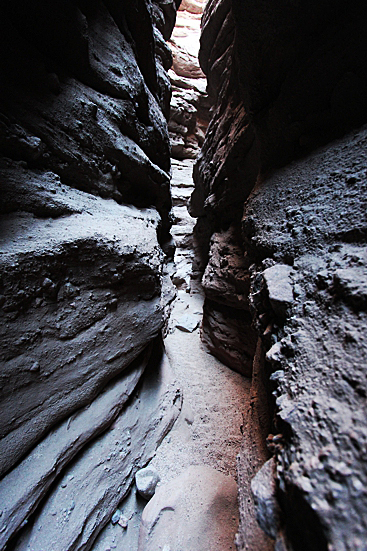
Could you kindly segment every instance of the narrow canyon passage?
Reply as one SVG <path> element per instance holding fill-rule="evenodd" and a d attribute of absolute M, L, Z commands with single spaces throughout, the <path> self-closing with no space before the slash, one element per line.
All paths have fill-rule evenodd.
<path fill-rule="evenodd" d="M 174 525 L 178 531 L 174 536 L 168 531 L 162 544 L 170 544 L 170 549 L 179 549 L 177 542 L 182 539 L 183 549 L 208 549 L 221 551 L 235 549 L 234 540 L 238 525 L 237 488 L 234 482 L 237 478 L 236 467 L 236 457 L 240 449 L 242 435 L 240 429 L 243 419 L 242 414 L 249 406 L 249 401 L 251 382 L 222 364 L 206 351 L 200 339 L 199 323 L 202 317 L 203 295 L 199 281 L 191 281 L 191 288 L 179 290 L 170 318 L 167 336 L 164 341 L 167 354 L 183 394 L 183 409 L 172 430 L 163 442 L 151 463 L 157 470 L 165 483 L 177 477 L 193 465 L 199 466 L 187 483 L 183 477 L 177 479 L 177 484 L 182 483 L 182 488 L 174 486 L 176 491 L 191 502 L 190 507 L 175 514 L 186 514 L 188 519 L 181 522 L 176 517 Z M 178 161 L 173 161 L 172 193 L 175 213 L 175 204 L 181 208 L 179 197 L 184 198 L 184 178 L 190 175 L 186 167 L 193 164 L 186 160 L 184 166 Z M 211 511 L 205 494 L 209 492 L 217 486 L 218 494 L 215 499 L 223 499 L 222 511 Z M 228 484 L 231 494 L 227 502 L 221 494 L 223 484 Z M 212 488 L 200 484 L 201 477 L 209 474 Z M 175 256 L 180 259 L 183 253 L 179 246 Z M 173 235 L 179 231 L 180 225 L 172 228 Z M 185 531 L 191 532 L 190 538 L 185 540 L 184 535 Z M 163 509 L 167 505 L 164 501 L 158 505 Z"/>
<path fill-rule="evenodd" d="M 36 0 L 11 0 L 0 9 L 0 551 L 367 551 L 367 284 L 367 136 L 366 5 L 358 2 L 318 0 L 313 3 L 245 0 Z"/>

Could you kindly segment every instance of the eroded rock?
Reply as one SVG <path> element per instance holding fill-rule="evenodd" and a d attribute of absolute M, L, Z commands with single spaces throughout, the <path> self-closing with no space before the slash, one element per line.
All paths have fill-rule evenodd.
<path fill-rule="evenodd" d="M 140 469 L 135 475 L 135 481 L 137 490 L 142 497 L 148 500 L 155 494 L 156 487 L 160 480 L 160 477 L 157 471 L 153 468 L 148 466 L 143 469 Z"/>
<path fill-rule="evenodd" d="M 181 394 L 173 378 L 168 359 L 159 351 L 159 344 L 155 351 L 154 360 L 138 390 L 136 398 L 120 414 L 111 428 L 88 445 L 81 455 L 64 471 L 43 503 L 42 509 L 38 511 L 12 548 L 17 551 L 22 551 L 31 548 L 57 548 L 61 550 L 82 549 L 91 549 L 97 536 L 115 514 L 119 504 L 128 492 L 136 471 L 145 465 L 152 457 L 156 448 L 170 429 L 179 413 L 181 405 Z"/>
<path fill-rule="evenodd" d="M 191 466 L 178 477 L 166 484 L 162 484 L 143 511 L 141 527 L 139 537 L 139 551 L 143 551 L 161 547 L 176 551 L 183 549 L 207 550 L 220 551 L 234 547 L 233 541 L 237 523 L 237 488 L 234 479 L 206 466 Z"/>

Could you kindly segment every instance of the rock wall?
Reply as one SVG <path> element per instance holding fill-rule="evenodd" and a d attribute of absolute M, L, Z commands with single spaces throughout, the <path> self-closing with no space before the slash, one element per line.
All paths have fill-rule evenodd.
<path fill-rule="evenodd" d="M 174 294 L 165 271 L 163 249 L 170 251 L 170 149 L 167 122 L 171 91 L 167 72 L 172 60 L 166 41 L 173 30 L 178 2 L 164 0 L 131 2 L 95 1 L 29 3 L 19 0 L 1 8 L 0 115 L 1 256 L 0 263 L 1 348 L 0 441 L 1 549 L 90 549 L 129 489 L 136 470 L 147 463 L 161 439 L 177 417 L 181 397 L 160 349 L 160 333 L 165 320 L 165 311 Z"/>
<path fill-rule="evenodd" d="M 202 22 L 200 64 L 208 79 L 208 90 L 214 102 L 210 124 L 194 170 L 195 190 L 191 198 L 190 213 L 198 218 L 194 236 L 197 259 L 206 296 L 202 335 L 209 349 L 231 367 L 250 375 L 253 364 L 260 387 L 245 415 L 244 431 L 259 425 L 264 434 L 268 431 L 267 448 L 244 434 L 249 444 L 257 445 L 262 458 L 274 456 L 253 482 L 253 498 L 244 483 L 240 490 L 241 523 L 237 543 L 238 549 L 265 549 L 265 543 L 251 535 L 246 526 L 250 500 L 254 499 L 260 524 L 280 550 L 351 550 L 364 549 L 366 541 L 365 445 L 366 422 L 363 414 L 366 404 L 363 371 L 366 362 L 365 305 L 366 174 L 365 129 L 358 130 L 367 120 L 366 36 L 362 28 L 367 9 L 359 4 L 319 2 L 312 4 L 226 0 L 209 0 Z M 251 470 L 260 468 L 247 462 L 245 445 L 239 461 L 239 478 L 244 481 Z"/>
<path fill-rule="evenodd" d="M 198 58 L 200 31 L 200 21 L 206 1 L 185 0 L 180 6 L 178 11 L 176 25 L 170 40 L 173 58 L 173 64 L 169 74 L 172 86 L 172 97 L 169 123 L 172 157 L 178 159 L 195 158 L 199 152 L 202 145 L 209 120 L 209 112 L 211 105 L 206 90 L 206 78 L 199 65 Z"/>

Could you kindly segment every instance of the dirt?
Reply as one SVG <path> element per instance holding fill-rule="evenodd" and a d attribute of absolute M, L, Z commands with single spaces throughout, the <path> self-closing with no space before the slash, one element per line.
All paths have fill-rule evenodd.
<path fill-rule="evenodd" d="M 236 479 L 236 456 L 240 450 L 242 416 L 249 398 L 251 381 L 226 367 L 206 351 L 201 341 L 199 328 L 190 333 L 179 330 L 175 325 L 183 315 L 189 313 L 197 317 L 202 309 L 203 295 L 197 290 L 190 293 L 179 291 L 171 316 L 170 329 L 165 341 L 166 352 L 170 360 L 176 377 L 183 391 L 184 399 L 182 412 L 173 429 L 163 442 L 152 462 L 159 472 L 162 480 L 168 480 L 180 474 L 182 470 L 191 465 L 208 465 Z"/>

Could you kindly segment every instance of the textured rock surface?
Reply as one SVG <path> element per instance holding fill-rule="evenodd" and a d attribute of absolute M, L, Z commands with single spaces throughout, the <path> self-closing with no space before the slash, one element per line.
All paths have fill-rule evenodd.
<path fill-rule="evenodd" d="M 127 2 L 105 1 L 28 2 L 17 0 L 1 7 L 0 38 L 0 185 L 2 199 L 0 209 L 0 307 L 2 311 L 0 326 L 1 357 L 0 380 L 0 479 L 1 509 L 0 548 L 25 549 L 90 549 L 99 532 L 108 523 L 131 484 L 136 470 L 146 464 L 177 415 L 181 398 L 167 366 L 159 369 L 160 359 L 157 351 L 152 355 L 147 375 L 144 371 L 152 349 L 160 343 L 160 334 L 174 294 L 164 262 L 163 249 L 170 253 L 170 148 L 167 122 L 171 92 L 168 74 L 173 59 L 166 44 L 175 23 L 177 0 Z"/>
<path fill-rule="evenodd" d="M 283 510 L 287 536 L 296 549 L 362 549 L 367 539 L 367 527 L 364 519 L 367 506 L 365 447 L 366 421 L 365 412 L 367 392 L 365 373 L 367 350 L 365 283 L 367 275 L 365 237 L 366 233 L 366 155 L 367 129 L 362 129 L 303 160 L 289 165 L 258 186 L 246 204 L 243 224 L 249 251 L 257 263 L 253 278 L 253 299 L 259 331 L 264 332 L 264 344 L 271 367 L 271 378 L 276 399 L 277 422 L 276 430 L 284 436 L 277 438 L 269 437 L 269 444 L 276 457 L 279 500 Z M 292 282 L 293 299 L 285 321 L 271 300 L 263 278 L 267 271 L 282 268 L 283 261 L 289 261 L 287 283 Z M 278 263 L 262 272 L 261 260 L 271 257 Z M 285 283 L 282 275 L 278 283 Z M 260 316 L 265 308 L 266 317 Z"/>
<path fill-rule="evenodd" d="M 49 549 L 56 548 L 62 550 L 91 549 L 94 541 L 103 528 L 112 518 L 120 502 L 128 492 L 136 471 L 150 460 L 159 444 L 172 426 L 179 412 L 181 404 L 181 395 L 173 378 L 167 358 L 156 350 L 154 361 L 137 393 L 136 400 L 131 402 L 119 416 L 111 428 L 89 445 L 83 453 L 63 473 L 44 502 L 42 509 L 27 526 L 11 549 L 19 551 L 30 549 Z"/>
<path fill-rule="evenodd" d="M 209 120 L 209 114 L 210 102 L 206 93 L 206 78 L 199 65 L 198 60 L 200 29 L 200 20 L 205 4 L 204 0 L 187 0 L 181 3 L 177 16 L 177 22 L 170 41 L 173 57 L 173 66 L 169 73 L 172 86 L 172 96 L 169 125 L 172 152 L 172 156 L 177 159 L 194 158 L 196 157 L 203 143 L 206 130 Z"/>
<path fill-rule="evenodd" d="M 191 199 L 190 214 L 198 218 L 193 241 L 206 295 L 202 334 L 210 349 L 222 359 L 229 342 L 235 351 L 226 361 L 234 367 L 240 352 L 237 342 L 245 342 L 249 334 L 237 312 L 255 313 L 254 325 L 261 339 L 253 363 L 263 384 L 262 405 L 255 398 L 244 420 L 244 431 L 259 428 L 263 439 L 252 443 L 258 451 L 259 462 L 251 464 L 247 457 L 253 438 L 245 436 L 239 466 L 241 524 L 236 545 L 240 551 L 272 548 L 270 541 L 261 541 L 248 526 L 255 512 L 248 481 L 266 460 L 265 435 L 269 429 L 268 448 L 276 457 L 277 498 L 282 510 L 280 526 L 275 520 L 268 533 L 277 534 L 277 549 L 358 550 L 366 546 L 364 439 L 366 425 L 363 415 L 366 397 L 361 366 L 366 364 L 365 333 L 365 214 L 366 186 L 365 131 L 356 132 L 344 141 L 296 162 L 318 147 L 364 124 L 367 119 L 367 83 L 365 67 L 366 35 L 362 29 L 367 8 L 360 4 L 319 2 L 311 4 L 230 0 L 209 0 L 204 13 L 199 58 L 214 105 L 204 144 L 194 169 L 195 190 Z M 266 418 L 267 403 L 276 410 L 274 426 Z M 271 176 L 271 170 L 295 162 Z M 236 250 L 239 261 L 228 262 Z M 268 401 L 274 391 L 274 404 Z"/>
<path fill-rule="evenodd" d="M 215 551 L 230 550 L 234 548 L 233 537 L 233 532 L 236 528 L 238 512 L 237 505 L 237 486 L 233 479 L 207 466 L 191 466 L 178 477 L 159 487 L 156 493 L 143 511 L 138 550 L 146 551 L 159 547 L 176 551 L 196 550 L 201 551 L 209 549 Z M 228 517 L 232 519 L 228 524 Z"/>
<path fill-rule="evenodd" d="M 56 423 L 91 401 L 106 384 L 132 361 L 159 332 L 163 321 L 160 300 L 162 253 L 157 242 L 158 215 L 155 210 L 140 211 L 76 191 L 61 184 L 51 175 L 41 181 L 43 186 L 50 186 L 58 206 L 65 204 L 74 214 L 52 218 L 33 217 L 32 213 L 20 212 L 4 215 L 2 219 L 1 262 L 3 314 L 1 328 L 2 351 L 1 464 L 2 474 L 7 470 Z"/>

